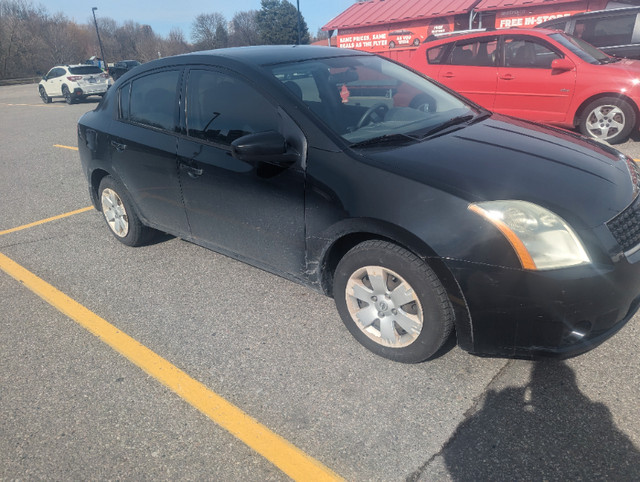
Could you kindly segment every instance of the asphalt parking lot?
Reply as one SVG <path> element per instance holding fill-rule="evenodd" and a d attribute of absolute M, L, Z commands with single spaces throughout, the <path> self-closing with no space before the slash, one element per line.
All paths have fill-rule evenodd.
<path fill-rule="evenodd" d="M 339 478 L 350 480 L 640 480 L 639 354 L 640 316 L 636 316 L 618 335 L 594 350 L 573 360 L 536 362 L 474 357 L 458 349 L 453 342 L 434 361 L 406 366 L 377 357 L 354 341 L 339 319 L 332 300 L 293 283 L 170 236 L 142 248 L 128 248 L 111 237 L 99 213 L 91 209 L 76 147 L 76 120 L 98 102 L 91 100 L 70 106 L 59 100 L 47 106 L 40 101 L 35 85 L 0 87 L 2 153 L 0 164 L 0 276 L 0 479 L 106 479 L 269 480 Z M 638 141 L 618 146 L 639 160 Z"/>

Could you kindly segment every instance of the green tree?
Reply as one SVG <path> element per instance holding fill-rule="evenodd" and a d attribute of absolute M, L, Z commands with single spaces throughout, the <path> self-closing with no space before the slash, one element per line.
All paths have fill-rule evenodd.
<path fill-rule="evenodd" d="M 258 12 L 256 18 L 259 32 L 263 44 L 298 44 L 298 15 L 297 8 L 286 0 L 261 0 L 261 8 Z M 301 13 L 299 18 L 301 43 L 308 44 L 310 39 L 307 25 Z"/>

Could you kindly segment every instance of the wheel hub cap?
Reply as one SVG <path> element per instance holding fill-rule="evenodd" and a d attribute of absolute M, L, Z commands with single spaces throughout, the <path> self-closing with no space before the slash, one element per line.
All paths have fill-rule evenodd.
<path fill-rule="evenodd" d="M 365 335 L 378 344 L 395 348 L 399 348 L 407 346 L 414 342 L 421 332 L 423 324 L 423 312 L 419 299 L 409 283 L 392 270 L 378 266 L 367 266 L 358 270 L 349 278 L 346 288 L 346 299 L 349 312 L 356 325 Z"/>
<path fill-rule="evenodd" d="M 127 236 L 129 228 L 128 220 L 128 216 L 121 199 L 116 192 L 108 188 L 102 192 L 101 201 L 103 213 L 108 224 L 111 229 L 117 236 L 122 237 Z"/>

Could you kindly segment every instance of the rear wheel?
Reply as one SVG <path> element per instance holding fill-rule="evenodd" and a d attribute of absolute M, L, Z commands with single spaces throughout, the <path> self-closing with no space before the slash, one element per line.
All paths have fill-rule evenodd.
<path fill-rule="evenodd" d="M 107 176 L 101 180 L 98 193 L 102 212 L 105 220 L 112 234 L 122 243 L 129 246 L 139 246 L 144 244 L 152 239 L 156 231 L 142 224 L 139 218 L 136 214 L 127 192 L 120 182 L 110 176 Z"/>
<path fill-rule="evenodd" d="M 423 261 L 412 253 L 392 243 L 376 240 L 361 243 L 349 251 L 338 264 L 334 277 L 334 297 L 338 311 L 345 325 L 356 339 L 374 353 L 392 360 L 408 363 L 421 362 L 434 355 L 447 339 L 453 327 L 453 312 L 444 288 L 435 274 Z"/>
<path fill-rule="evenodd" d="M 626 140 L 634 127 L 636 123 L 636 117 L 634 109 L 624 100 L 611 97 L 603 97 L 590 103 L 585 109 L 580 122 L 580 130 L 584 135 L 608 142 L 612 144 L 618 143 Z"/>
<path fill-rule="evenodd" d="M 72 95 L 67 86 L 63 86 L 62 89 L 62 93 L 66 103 L 69 104 L 73 104 L 74 100 L 73 96 Z"/>

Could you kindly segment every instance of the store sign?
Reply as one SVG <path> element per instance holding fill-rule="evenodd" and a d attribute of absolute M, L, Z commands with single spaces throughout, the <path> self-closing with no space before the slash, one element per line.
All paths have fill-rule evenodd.
<path fill-rule="evenodd" d="M 545 21 L 572 15 L 576 13 L 580 13 L 586 11 L 583 9 L 577 10 L 553 12 L 548 9 L 544 11 L 533 12 L 531 8 L 526 10 L 511 10 L 498 12 L 496 16 L 496 28 L 529 27 L 533 27 Z"/>
<path fill-rule="evenodd" d="M 436 23 L 429 25 L 424 25 L 405 27 L 389 30 L 372 31 L 364 32 L 361 30 L 344 30 L 340 31 L 337 37 L 337 47 L 377 52 L 393 49 L 417 48 L 429 35 L 448 32 L 453 30 L 453 21 L 449 22 L 441 23 Z"/>

